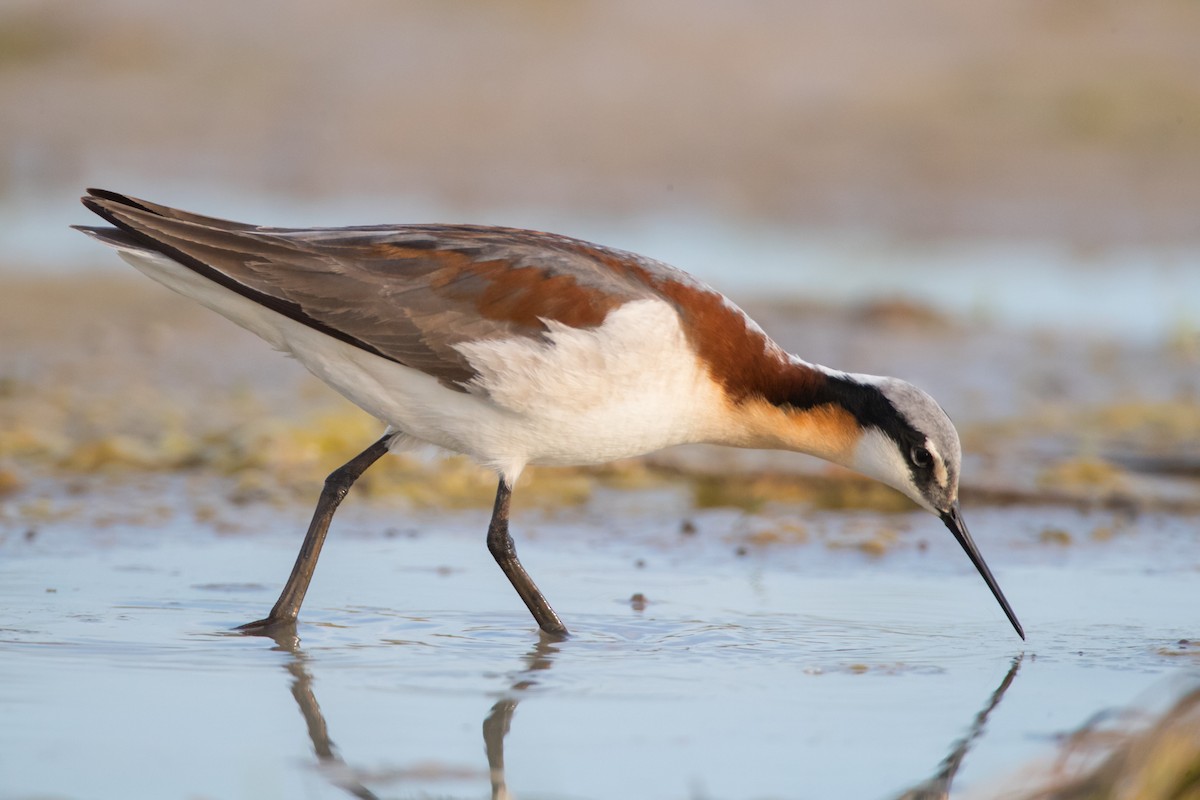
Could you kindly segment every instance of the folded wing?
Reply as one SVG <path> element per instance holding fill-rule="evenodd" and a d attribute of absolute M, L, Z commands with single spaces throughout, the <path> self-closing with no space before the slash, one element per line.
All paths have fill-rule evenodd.
<path fill-rule="evenodd" d="M 85 232 L 114 247 L 162 254 L 231 290 L 302 323 L 388 359 L 433 376 L 452 388 L 468 392 L 476 373 L 456 345 L 465 341 L 544 336 L 547 320 L 582 328 L 599 326 L 611 310 L 630 300 L 657 294 L 646 282 L 669 277 L 664 266 L 634 255 L 551 234 L 512 229 L 455 225 L 415 225 L 301 229 L 267 228 L 202 216 L 105 191 L 92 189 L 82 202 L 115 227 L 80 227 Z"/>

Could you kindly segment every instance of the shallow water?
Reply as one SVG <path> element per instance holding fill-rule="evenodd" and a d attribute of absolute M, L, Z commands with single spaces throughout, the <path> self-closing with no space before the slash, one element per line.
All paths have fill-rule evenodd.
<path fill-rule="evenodd" d="M 21 530 L 9 524 L 0 543 L 0 797 L 497 797 L 638 798 L 893 797 L 936 776 L 947 758 L 955 790 L 986 787 L 1053 750 L 1056 738 L 1104 710 L 1124 706 L 1200 667 L 1196 652 L 1178 641 L 1197 638 L 1194 598 L 1200 554 L 1193 519 L 1152 513 L 1131 519 L 1067 509 L 968 508 L 973 533 L 1030 636 L 1021 643 L 957 546 L 931 516 L 794 510 L 772 512 L 832 529 L 883 524 L 900 530 L 900 543 L 880 558 L 821 542 L 745 548 L 736 535 L 758 518 L 732 509 L 692 510 L 685 491 L 669 488 L 640 492 L 600 491 L 584 508 L 552 513 L 515 509 L 514 530 L 523 560 L 575 635 L 562 642 L 543 641 L 484 546 L 485 511 L 403 513 L 384 502 L 352 497 L 339 514 L 303 612 L 298 643 L 229 633 L 270 606 L 298 546 L 307 509 L 251 505 L 228 513 L 237 526 L 195 521 L 182 511 L 161 522 L 130 521 L 97 527 L 74 517 Z M 180 478 L 109 485 L 84 496 L 95 514 L 153 497 L 187 508 Z M 1047 524 L 1069 531 L 1077 544 L 1063 547 L 1038 540 Z M 1097 527 L 1117 530 L 1112 538 L 1089 539 Z"/>

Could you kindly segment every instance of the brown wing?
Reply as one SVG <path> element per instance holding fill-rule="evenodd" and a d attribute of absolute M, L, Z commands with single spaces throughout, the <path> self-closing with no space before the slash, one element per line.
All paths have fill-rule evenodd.
<path fill-rule="evenodd" d="M 264 228 L 200 216 L 105 191 L 93 190 L 82 202 L 117 228 L 80 228 L 107 243 L 160 253 L 236 292 L 296 320 L 383 357 L 424 372 L 461 391 L 476 374 L 454 345 L 467 340 L 543 335 L 547 319 L 577 327 L 599 326 L 610 311 L 629 300 L 656 295 L 649 283 L 683 274 L 638 256 L 555 235 L 511 229 L 470 226 L 418 225 L 301 229 Z"/>

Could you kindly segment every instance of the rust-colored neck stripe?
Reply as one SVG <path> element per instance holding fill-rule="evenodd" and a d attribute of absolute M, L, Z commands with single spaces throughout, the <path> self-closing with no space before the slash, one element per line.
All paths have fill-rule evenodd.
<path fill-rule="evenodd" d="M 830 402 L 827 392 L 828 376 L 815 368 L 794 362 L 736 307 L 714 290 L 674 280 L 655 280 L 647 274 L 644 279 L 678 308 L 689 342 L 707 367 L 711 377 L 720 385 L 731 400 L 739 403 L 751 398 L 762 398 L 775 405 L 789 404 L 806 408 Z"/>

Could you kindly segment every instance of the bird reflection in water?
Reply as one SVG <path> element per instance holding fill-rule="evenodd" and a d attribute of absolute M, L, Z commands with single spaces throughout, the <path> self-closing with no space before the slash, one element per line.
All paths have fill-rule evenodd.
<path fill-rule="evenodd" d="M 506 800 L 510 799 L 505 780 L 504 755 L 504 739 L 510 728 L 513 716 L 522 694 L 537 684 L 535 673 L 549 669 L 554 657 L 558 653 L 557 638 L 541 632 L 537 643 L 524 657 L 524 668 L 516 675 L 516 679 L 507 691 L 491 708 L 483 723 L 483 733 L 492 787 L 492 800 Z"/>
<path fill-rule="evenodd" d="M 361 772 L 348 765 L 338 753 L 329 734 L 326 723 L 313 689 L 313 678 L 307 667 L 308 656 L 300 646 L 298 637 L 292 632 L 280 631 L 271 636 L 279 649 L 292 655 L 285 668 L 292 677 L 291 692 L 302 714 L 316 756 L 322 772 L 334 786 L 361 800 L 379 800 L 379 796 L 362 784 Z M 513 677 L 511 684 L 491 707 L 483 722 L 482 729 L 491 786 L 491 800 L 510 800 L 505 778 L 504 763 L 504 742 L 522 694 L 537 685 L 536 673 L 549 669 L 558 650 L 555 637 L 540 632 L 538 641 L 522 659 L 522 667 Z M 389 780 L 402 779 L 405 775 L 394 772 L 380 779 Z M 471 772 L 447 777 L 476 778 L 479 773 Z"/>
<path fill-rule="evenodd" d="M 336 750 L 314 692 L 312 676 L 307 667 L 308 657 L 300 647 L 298 638 L 292 633 L 281 632 L 272 637 L 278 648 L 293 656 L 285 667 L 292 677 L 291 692 L 299 707 L 322 772 L 334 786 L 361 800 L 378 800 L 378 796 L 362 783 L 362 772 L 349 766 Z M 537 673 L 550 669 L 559 650 L 559 643 L 556 638 L 543 633 L 536 644 L 522 658 L 522 666 L 512 677 L 510 685 L 490 708 L 481 724 L 493 800 L 510 800 L 505 775 L 504 741 L 510 729 L 516 709 L 523 695 L 538 684 Z M 948 798 L 952 782 L 972 746 L 984 731 L 989 715 L 999 704 L 1014 681 L 1023 659 L 1023 654 L 1015 656 L 1004 678 L 975 717 L 966 735 L 954 743 L 950 752 L 930 779 L 898 795 L 896 800 L 944 800 Z M 377 775 L 380 780 L 392 781 L 415 777 L 404 772 L 392 772 L 385 776 Z M 468 781 L 480 775 L 474 771 L 456 776 Z"/>
<path fill-rule="evenodd" d="M 946 800 L 949 796 L 951 785 L 973 743 L 982 735 L 989 715 L 999 704 L 1016 677 L 1024 654 L 1015 656 L 1007 673 L 984 707 L 976 716 L 966 735 L 954 743 L 950 752 L 941 763 L 937 772 L 929 779 L 897 796 L 897 800 Z"/>

